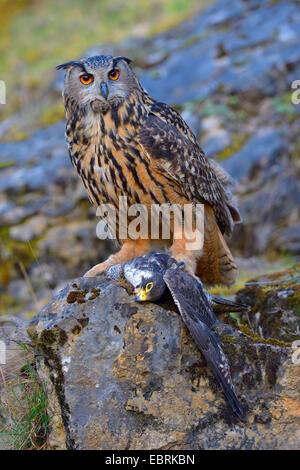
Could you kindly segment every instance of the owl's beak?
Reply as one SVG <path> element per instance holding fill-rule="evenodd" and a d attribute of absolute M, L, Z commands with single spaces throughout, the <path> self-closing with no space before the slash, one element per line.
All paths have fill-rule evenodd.
<path fill-rule="evenodd" d="M 108 87 L 106 83 L 107 82 L 102 81 L 100 85 L 100 92 L 104 99 L 107 99 L 109 92 Z"/>
<path fill-rule="evenodd" d="M 141 288 L 138 292 L 135 298 L 136 301 L 140 302 L 144 301 L 147 301 L 147 296 L 144 288 Z"/>

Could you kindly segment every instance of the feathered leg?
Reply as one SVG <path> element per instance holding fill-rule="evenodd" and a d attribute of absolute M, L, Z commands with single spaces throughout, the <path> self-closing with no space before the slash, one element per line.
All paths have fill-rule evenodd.
<path fill-rule="evenodd" d="M 136 240 L 126 239 L 120 250 L 116 253 L 110 256 L 106 261 L 96 265 L 89 270 L 85 275 L 85 277 L 92 277 L 97 275 L 101 273 L 110 266 L 117 264 L 121 264 L 131 260 L 138 256 L 142 255 L 149 252 L 149 241 L 140 239 Z"/>
<path fill-rule="evenodd" d="M 221 233 L 216 221 L 212 208 L 205 206 L 205 225 L 204 240 L 203 253 L 197 264 L 195 272 L 206 286 L 210 286 L 218 284 L 231 286 L 234 283 L 238 275 L 238 271 L 232 255 L 222 234 Z"/>

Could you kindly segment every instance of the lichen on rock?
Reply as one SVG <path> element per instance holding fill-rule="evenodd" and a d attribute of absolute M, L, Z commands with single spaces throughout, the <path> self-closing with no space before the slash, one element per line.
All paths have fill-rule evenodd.
<path fill-rule="evenodd" d="M 299 268 L 295 268 L 272 274 L 263 275 L 252 279 L 238 293 L 237 297 L 238 301 L 243 302 L 251 306 L 251 313 L 246 320 L 245 314 L 241 316 L 241 321 L 248 324 L 253 330 L 261 335 L 266 339 L 273 338 L 289 343 L 298 340 L 300 336 L 300 277 Z"/>
<path fill-rule="evenodd" d="M 232 376 L 238 396 L 246 410 L 245 420 L 240 421 L 232 412 L 206 363 L 175 309 L 169 307 L 169 299 L 161 304 L 135 302 L 134 297 L 123 288 L 104 277 L 76 279 L 76 289 L 86 291 L 86 302 L 69 304 L 66 299 L 75 286 L 71 284 L 59 293 L 31 322 L 30 333 L 37 352 L 38 362 L 37 368 L 50 394 L 52 416 L 50 438 L 54 448 L 87 449 L 285 449 L 299 449 L 300 400 L 300 364 L 293 362 L 294 349 L 289 346 L 278 346 L 261 342 L 229 325 L 218 325 L 217 331 L 231 364 Z M 90 300 L 90 293 L 96 290 L 100 293 Z"/>

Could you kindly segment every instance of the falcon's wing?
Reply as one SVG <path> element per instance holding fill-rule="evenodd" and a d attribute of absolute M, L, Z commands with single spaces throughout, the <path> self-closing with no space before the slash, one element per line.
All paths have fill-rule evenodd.
<path fill-rule="evenodd" d="M 231 234 L 235 222 L 240 222 L 240 216 L 230 188 L 232 184 L 229 176 L 218 167 L 216 163 L 208 159 L 198 145 L 194 136 L 179 114 L 167 105 L 159 103 L 154 103 L 148 117 L 141 127 L 138 136 L 140 145 L 157 170 L 168 175 L 179 184 L 183 193 L 194 203 L 208 203 L 213 207 L 217 222 L 222 233 Z"/>
<path fill-rule="evenodd" d="M 208 300 L 212 309 L 213 309 L 214 313 L 233 312 L 249 312 L 252 308 L 248 305 L 243 304 L 235 302 L 229 299 L 224 298 L 208 293 L 207 292 L 208 298 Z"/>
<path fill-rule="evenodd" d="M 166 270 L 163 277 L 170 291 L 175 302 L 179 299 L 181 307 L 189 310 L 191 317 L 196 319 L 199 318 L 208 328 L 212 328 L 219 321 L 211 308 L 208 300 L 200 282 L 195 278 L 178 267 L 172 268 L 172 267 Z"/>
<path fill-rule="evenodd" d="M 222 389 L 233 411 L 242 419 L 244 413 L 237 397 L 232 383 L 229 363 L 223 349 L 220 341 L 208 325 L 214 316 L 207 301 L 204 300 L 206 294 L 199 295 L 201 288 L 199 284 L 195 278 L 179 269 L 170 268 L 165 272 L 164 279 L 187 327 L 211 369 L 217 382 Z"/>

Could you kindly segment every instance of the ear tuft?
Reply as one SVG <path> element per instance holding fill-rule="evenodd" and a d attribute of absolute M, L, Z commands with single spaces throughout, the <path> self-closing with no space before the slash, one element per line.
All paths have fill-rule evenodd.
<path fill-rule="evenodd" d="M 129 64 L 133 61 L 132 60 L 123 56 L 118 56 L 114 58 L 113 61 L 114 66 L 116 65 L 118 61 L 123 60 Z"/>
<path fill-rule="evenodd" d="M 69 62 L 61 64 L 57 66 L 56 67 L 57 70 L 66 69 L 71 66 L 77 66 L 83 68 L 83 64 L 81 62 L 77 61 L 69 61 Z"/>

